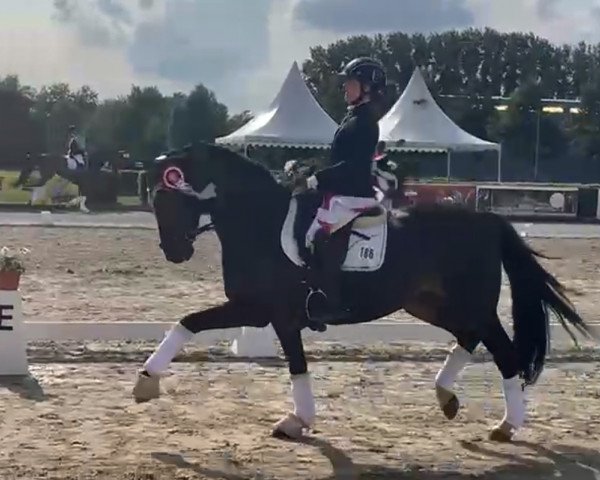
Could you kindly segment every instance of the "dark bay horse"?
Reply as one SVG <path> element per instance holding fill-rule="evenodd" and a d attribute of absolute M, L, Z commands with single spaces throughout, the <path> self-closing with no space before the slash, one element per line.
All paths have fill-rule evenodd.
<path fill-rule="evenodd" d="M 541 375 L 549 348 L 549 319 L 551 310 L 569 332 L 567 322 L 588 337 L 597 338 L 576 311 L 559 282 L 538 263 L 535 253 L 504 218 L 490 213 L 477 213 L 450 206 L 414 207 L 398 218 L 370 213 L 354 222 L 343 274 L 342 297 L 353 316 L 345 324 L 370 322 L 402 309 L 428 323 L 450 332 L 458 340 L 435 379 L 435 390 L 440 407 L 447 418 L 454 419 L 460 406 L 452 386 L 480 342 L 489 350 L 503 378 L 505 417 L 489 434 L 493 440 L 508 441 L 526 420 L 525 387 L 533 386 Z M 186 150 L 159 157 L 151 172 L 154 211 L 158 226 L 161 249 L 168 261 L 179 264 L 192 258 L 200 215 L 209 214 L 222 247 L 223 281 L 228 302 L 206 310 L 190 313 L 178 322 L 144 364 L 132 393 L 137 402 L 159 397 L 159 379 L 183 345 L 199 332 L 214 329 L 273 326 L 289 366 L 294 410 L 275 425 L 273 434 L 298 437 L 314 423 L 316 409 L 300 331 L 308 325 L 305 302 L 311 287 L 306 283 L 300 243 L 321 199 L 319 193 L 292 195 L 289 189 L 278 183 L 262 165 L 220 146 L 198 143 Z M 511 283 L 514 338 L 508 336 L 497 316 L 503 266 Z"/>
<path fill-rule="evenodd" d="M 23 162 L 19 176 L 14 183 L 15 188 L 27 185 L 36 188 L 45 186 L 50 179 L 57 175 L 63 179 L 76 185 L 79 190 L 79 194 L 74 203 L 79 205 L 80 211 L 89 212 L 85 203 L 101 203 L 106 199 L 114 198 L 116 200 L 118 184 L 117 179 L 120 164 L 123 160 L 122 152 L 111 152 L 99 151 L 90 155 L 86 168 L 70 169 L 65 154 L 42 154 L 35 156 L 28 156 Z M 28 183 L 33 170 L 38 170 L 40 174 L 39 181 Z M 109 165 L 108 169 L 103 168 L 105 163 Z"/>

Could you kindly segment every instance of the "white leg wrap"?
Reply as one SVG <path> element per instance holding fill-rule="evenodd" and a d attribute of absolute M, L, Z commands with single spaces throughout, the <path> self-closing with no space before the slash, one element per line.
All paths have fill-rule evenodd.
<path fill-rule="evenodd" d="M 505 414 L 503 421 L 515 428 L 520 428 L 524 425 L 526 416 L 526 397 L 522 385 L 522 380 L 517 376 L 512 378 L 503 380 L 503 389 L 505 401 Z"/>
<path fill-rule="evenodd" d="M 31 193 L 31 200 L 32 204 L 44 199 L 45 190 L 46 186 L 43 186 L 39 187 L 33 187 Z"/>
<path fill-rule="evenodd" d="M 451 391 L 454 384 L 458 376 L 471 359 L 472 355 L 458 344 L 456 344 L 448 355 L 443 366 L 438 373 L 435 380 L 436 385 L 445 389 Z"/>
<path fill-rule="evenodd" d="M 80 196 L 79 199 L 79 205 L 81 210 L 84 211 L 89 211 L 86 204 L 87 198 L 86 196 Z"/>
<path fill-rule="evenodd" d="M 293 375 L 291 380 L 292 382 L 292 394 L 294 406 L 294 414 L 298 416 L 305 424 L 309 426 L 313 424 L 316 416 L 316 410 L 314 396 L 312 390 L 310 373 L 299 375 Z"/>
<path fill-rule="evenodd" d="M 170 330 L 153 354 L 147 360 L 144 365 L 144 369 L 151 375 L 160 375 L 166 371 L 173 359 L 186 343 L 192 339 L 194 334 L 178 323 Z"/>

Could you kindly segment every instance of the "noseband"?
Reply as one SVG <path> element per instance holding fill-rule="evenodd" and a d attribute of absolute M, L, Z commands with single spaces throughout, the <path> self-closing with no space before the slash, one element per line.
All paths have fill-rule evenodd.
<path fill-rule="evenodd" d="M 174 191 L 189 197 L 191 197 L 201 204 L 210 201 L 214 197 L 207 197 L 206 192 L 213 185 L 211 184 L 207 185 L 203 191 L 199 193 L 188 183 L 182 177 L 179 181 L 171 185 L 159 184 L 154 188 L 153 197 L 156 192 L 161 190 L 166 191 Z M 202 234 L 208 231 L 214 230 L 214 223 L 211 221 L 210 223 L 193 228 L 184 235 L 185 240 L 186 240 L 193 244 L 197 238 Z M 199 215 L 206 214 L 211 215 L 210 209 L 207 209 L 205 213 L 204 211 Z"/>
<path fill-rule="evenodd" d="M 206 232 L 214 230 L 214 224 L 215 223 L 211 222 L 207 224 L 200 227 L 198 227 L 192 230 L 185 235 L 186 240 L 191 241 L 189 242 L 194 243 L 197 238 L 202 234 Z"/>
<path fill-rule="evenodd" d="M 202 226 L 199 226 L 190 230 L 183 236 L 185 240 L 193 244 L 197 238 L 202 234 L 206 232 L 211 231 L 215 229 L 213 221 Z M 159 245 L 162 247 L 162 241 Z"/>

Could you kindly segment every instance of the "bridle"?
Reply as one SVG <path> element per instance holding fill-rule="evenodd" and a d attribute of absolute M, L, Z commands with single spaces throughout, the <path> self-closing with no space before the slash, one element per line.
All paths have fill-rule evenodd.
<path fill-rule="evenodd" d="M 185 235 L 186 240 L 191 241 L 189 242 L 194 243 L 197 238 L 202 234 L 209 231 L 213 231 L 215 229 L 214 224 L 212 221 L 209 223 L 192 230 Z"/>
<path fill-rule="evenodd" d="M 201 192 L 197 192 L 192 185 L 185 181 L 182 171 L 177 167 L 167 167 L 163 173 L 162 180 L 154 187 L 151 193 L 151 199 L 155 196 L 158 191 L 174 191 L 192 198 L 201 204 L 212 200 L 214 196 L 210 190 L 214 191 L 214 184 L 210 183 Z M 197 227 L 187 232 L 183 237 L 192 244 L 203 233 L 216 229 L 212 220 L 210 223 Z M 168 180 L 168 175 L 169 171 L 174 172 L 179 178 L 172 182 Z M 208 214 L 212 217 L 210 209 L 200 212 L 200 217 L 204 214 Z"/>
<path fill-rule="evenodd" d="M 209 231 L 213 231 L 215 228 L 214 223 L 212 221 L 208 223 L 194 228 L 185 233 L 184 238 L 191 243 L 194 243 L 199 236 L 204 233 Z M 198 202 L 202 203 L 210 201 L 210 199 L 202 198 L 196 195 L 192 195 Z M 210 209 L 204 211 L 204 210 L 200 213 L 199 218 L 206 214 L 211 215 Z M 173 189 L 158 188 L 154 190 L 156 191 L 163 190 L 167 191 Z M 184 191 L 179 191 L 179 193 L 186 194 Z"/>

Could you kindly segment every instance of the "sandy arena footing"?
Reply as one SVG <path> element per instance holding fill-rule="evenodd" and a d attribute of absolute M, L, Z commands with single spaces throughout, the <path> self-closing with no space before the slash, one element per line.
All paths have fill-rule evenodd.
<path fill-rule="evenodd" d="M 339 345 L 308 344 L 318 404 L 318 424 L 305 443 L 284 442 L 270 437 L 271 425 L 290 410 L 289 376 L 281 360 L 262 364 L 227 360 L 224 345 L 184 353 L 173 367 L 174 376 L 164 381 L 164 397 L 147 404 L 135 404 L 130 396 L 136 369 L 156 344 L 125 342 L 84 344 L 40 342 L 29 345 L 32 378 L 25 382 L 0 379 L 0 479 L 54 480 L 99 479 L 121 480 L 262 479 L 395 479 L 406 480 L 536 479 L 600 480 L 600 370 L 598 352 L 567 350 L 553 353 L 552 359 L 539 384 L 530 391 L 530 420 L 513 445 L 497 445 L 487 440 L 488 430 L 503 417 L 503 402 L 499 372 L 484 356 L 466 370 L 456 389 L 464 407 L 452 423 L 438 409 L 433 383 L 447 350 L 445 345 L 394 345 L 403 341 L 396 337 L 386 345 L 350 348 Z M 4 245 L 32 249 L 22 287 L 26 320 L 61 321 L 174 321 L 191 311 L 204 309 L 223 300 L 219 245 L 213 235 L 203 236 L 196 244 L 196 254 L 190 263 L 178 266 L 167 263 L 160 252 L 155 230 L 67 229 L 0 227 Z M 569 287 L 580 291 L 572 299 L 586 320 L 598 324 L 597 305 L 600 288 L 600 247 L 597 240 L 539 240 L 530 241 L 533 247 L 556 259 L 542 261 L 546 267 Z M 498 310 L 503 320 L 510 319 L 510 293 L 505 282 Z M 415 320 L 404 313 L 392 317 L 399 322 Z"/>
<path fill-rule="evenodd" d="M 287 369 L 247 363 L 177 363 L 163 385 L 163 397 L 147 404 L 135 404 L 130 397 L 136 364 L 90 363 L 32 364 L 32 378 L 22 383 L 5 379 L 0 384 L 0 415 L 2 419 L 0 441 L 0 478 L 71 480 L 80 479 L 142 480 L 177 479 L 420 479 L 528 479 L 555 478 L 595 480 L 600 477 L 600 388 L 600 368 L 597 363 L 563 363 L 548 367 L 540 383 L 530 392 L 530 421 L 513 445 L 497 444 L 487 441 L 487 432 L 504 414 L 499 374 L 491 363 L 479 363 L 468 367 L 456 390 L 464 406 L 454 422 L 446 421 L 438 409 L 432 383 L 441 362 L 317 362 L 312 364 L 318 407 L 318 423 L 305 442 L 293 443 L 270 438 L 270 426 L 290 409 Z"/>

